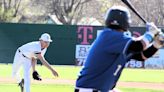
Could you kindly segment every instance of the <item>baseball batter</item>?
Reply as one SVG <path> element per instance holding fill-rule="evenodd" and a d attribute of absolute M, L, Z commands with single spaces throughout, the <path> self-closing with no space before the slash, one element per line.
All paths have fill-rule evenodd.
<path fill-rule="evenodd" d="M 58 74 L 49 64 L 46 60 L 45 61 L 44 54 L 45 54 L 48 47 L 50 43 L 51 42 L 52 42 L 50 35 L 47 33 L 43 33 L 45 34 L 42 34 L 39 40 L 39 41 L 30 42 L 26 44 L 25 44 L 18 48 L 15 54 L 14 60 L 13 63 L 13 67 L 12 76 L 16 78 L 17 80 L 17 84 L 18 82 L 20 86 L 25 88 L 25 92 L 30 92 L 30 69 L 32 65 L 33 69 L 33 78 L 39 80 L 42 80 L 39 77 L 39 76 L 35 69 L 35 65 L 38 58 L 42 63 L 44 65 L 50 70 L 51 70 L 51 71 L 54 76 L 58 76 Z M 22 78 L 20 78 L 20 73 L 19 75 L 20 67 L 23 66 L 24 73 L 24 77 L 22 81 Z M 38 76 L 38 79 L 37 78 Z M 23 92 L 23 89 L 22 90 Z"/>
<path fill-rule="evenodd" d="M 138 38 L 133 38 L 126 35 L 123 33 L 128 30 L 130 22 L 130 14 L 127 8 L 120 6 L 112 6 L 114 7 L 110 8 L 105 19 L 105 23 L 106 25 L 102 33 L 97 37 L 92 46 L 89 53 L 83 68 L 82 69 L 76 81 L 76 85 L 75 92 L 116 92 L 114 89 L 123 69 L 126 63 L 129 59 L 134 59 L 142 61 L 152 56 L 157 50 L 163 46 L 164 37 L 163 34 L 159 34 L 160 30 L 152 23 L 147 23 L 147 32 L 142 36 Z"/>

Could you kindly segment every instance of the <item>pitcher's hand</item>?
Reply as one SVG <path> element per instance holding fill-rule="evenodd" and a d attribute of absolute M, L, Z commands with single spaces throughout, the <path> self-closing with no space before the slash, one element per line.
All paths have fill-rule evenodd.
<path fill-rule="evenodd" d="M 54 70 L 52 70 L 52 74 L 57 77 L 59 76 L 57 72 Z"/>

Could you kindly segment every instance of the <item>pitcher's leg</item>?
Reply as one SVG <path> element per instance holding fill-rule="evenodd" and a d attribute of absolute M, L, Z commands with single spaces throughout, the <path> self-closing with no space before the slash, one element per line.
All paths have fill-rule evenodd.
<path fill-rule="evenodd" d="M 14 59 L 12 67 L 12 77 L 15 78 L 16 78 L 18 84 L 19 83 L 20 83 L 22 78 L 20 78 L 20 74 L 18 73 L 20 73 L 20 69 L 23 63 L 22 57 L 20 55 L 18 51 L 17 51 L 14 57 Z"/>
<path fill-rule="evenodd" d="M 24 63 L 24 86 L 25 92 L 30 92 L 30 72 L 31 64 L 31 60 L 27 59 Z"/>

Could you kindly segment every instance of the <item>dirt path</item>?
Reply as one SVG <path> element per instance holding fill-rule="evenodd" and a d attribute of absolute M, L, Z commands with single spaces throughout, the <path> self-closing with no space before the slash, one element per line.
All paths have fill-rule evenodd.
<path fill-rule="evenodd" d="M 135 82 L 118 82 L 117 86 L 121 87 L 132 88 L 138 88 L 149 89 L 153 89 L 164 90 L 164 83 L 149 83 Z M 32 83 L 35 84 L 56 84 L 54 83 L 63 84 L 67 84 L 74 85 L 75 84 L 75 80 L 71 80 L 57 79 L 44 79 L 41 81 L 36 81 L 32 80 Z M 15 83 L 15 80 L 11 78 L 1 77 L 0 78 L 0 83 Z"/>

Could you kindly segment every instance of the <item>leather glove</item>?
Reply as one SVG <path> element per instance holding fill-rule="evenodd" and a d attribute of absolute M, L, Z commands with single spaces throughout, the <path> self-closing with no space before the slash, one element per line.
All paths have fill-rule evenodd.
<path fill-rule="evenodd" d="M 34 80 L 36 80 L 41 81 L 42 79 L 41 80 L 40 76 L 37 71 L 34 71 L 32 74 Z"/>
<path fill-rule="evenodd" d="M 154 47 L 158 48 L 158 49 L 164 46 L 164 33 L 160 32 L 154 39 L 153 43 Z"/>

